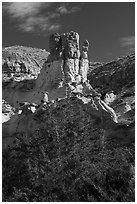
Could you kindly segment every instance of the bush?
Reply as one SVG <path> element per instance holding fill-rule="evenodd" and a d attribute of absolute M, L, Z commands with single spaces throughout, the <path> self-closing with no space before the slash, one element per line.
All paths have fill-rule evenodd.
<path fill-rule="evenodd" d="M 134 201 L 134 173 L 133 169 L 134 163 L 134 147 L 115 146 L 115 148 L 107 149 L 103 138 L 103 134 L 101 131 L 97 130 L 91 135 L 87 133 L 83 135 L 83 133 L 76 131 L 76 127 L 69 123 L 65 127 L 65 131 L 58 130 L 55 124 L 52 129 L 44 128 L 36 132 L 30 139 L 20 138 L 18 142 L 14 148 L 10 148 L 3 152 L 3 201 L 8 202 L 75 202 L 129 202 Z"/>

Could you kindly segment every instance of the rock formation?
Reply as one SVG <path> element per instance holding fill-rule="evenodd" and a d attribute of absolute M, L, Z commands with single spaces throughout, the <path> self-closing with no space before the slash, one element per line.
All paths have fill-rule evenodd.
<path fill-rule="evenodd" d="M 79 46 L 79 34 L 72 31 L 69 33 L 61 35 L 63 52 L 63 58 L 64 62 L 63 69 L 65 78 L 65 82 L 67 86 L 68 90 L 67 90 L 69 93 L 69 89 L 71 91 L 75 90 L 76 86 L 76 78 L 78 77 L 79 73 L 79 59 L 80 55 Z"/>
<path fill-rule="evenodd" d="M 88 57 L 87 53 L 89 44 L 86 40 L 83 45 L 81 54 L 80 56 L 79 43 L 79 34 L 75 32 L 71 31 L 70 33 L 64 33 L 60 35 L 56 33 L 50 36 L 49 43 L 50 54 L 45 62 L 41 71 L 37 79 L 31 82 L 36 84 L 30 88 L 32 90 L 24 93 L 23 88 L 27 82 L 16 82 L 16 81 L 9 83 L 4 87 L 3 98 L 9 102 L 13 107 L 18 107 L 18 101 L 21 102 L 27 101 L 31 103 L 34 102 L 40 104 L 42 99 L 45 92 L 49 92 L 49 100 L 54 100 L 58 98 L 63 98 L 69 95 L 73 92 L 78 93 L 88 94 L 92 94 L 97 95 L 95 91 L 87 81 L 87 74 L 89 66 Z"/>
<path fill-rule="evenodd" d="M 80 67 L 80 72 L 82 79 L 82 81 L 83 83 L 87 81 L 87 75 L 89 67 L 88 55 L 88 51 L 89 43 L 86 39 L 84 43 L 83 43 L 81 56 Z"/>
<path fill-rule="evenodd" d="M 79 34 L 72 31 L 68 33 L 59 34 L 56 33 L 50 36 L 49 43 L 50 54 L 47 59 L 43 65 L 41 72 L 36 80 L 23 81 L 19 82 L 13 81 L 3 84 L 3 97 L 7 102 L 18 110 L 14 116 L 7 122 L 3 124 L 3 140 L 4 144 L 7 144 L 7 138 L 14 138 L 12 136 L 22 132 L 28 136 L 35 133 L 36 130 L 41 128 L 43 123 L 39 120 L 37 116 L 44 111 L 44 115 L 46 114 L 46 110 L 50 111 L 52 110 L 56 112 L 57 106 L 61 110 L 62 104 L 67 103 L 69 107 L 74 106 L 73 112 L 77 111 L 75 105 L 80 103 L 79 108 L 81 118 L 88 117 L 84 115 L 84 109 L 86 109 L 90 116 L 90 121 L 95 120 L 98 125 L 98 129 L 103 129 L 107 131 L 116 128 L 118 123 L 117 116 L 114 110 L 110 107 L 99 97 L 102 95 L 95 91 L 90 84 L 87 78 L 89 68 L 88 53 L 89 42 L 85 40 L 82 47 L 82 51 L 80 53 L 79 44 Z M 75 104 L 73 102 L 73 98 L 74 96 L 76 104 Z M 33 107 L 36 111 L 31 111 Z M 19 104 L 24 103 L 23 107 Z M 19 115 L 19 109 L 22 112 Z M 61 118 L 65 117 L 62 114 Z M 69 105 L 67 102 L 69 100 Z"/>

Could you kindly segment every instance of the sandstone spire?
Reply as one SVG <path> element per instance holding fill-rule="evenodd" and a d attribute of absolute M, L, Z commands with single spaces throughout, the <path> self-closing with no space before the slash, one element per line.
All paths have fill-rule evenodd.
<path fill-rule="evenodd" d="M 52 61 L 52 66 L 57 67 L 52 71 L 55 71 L 57 76 L 57 70 L 58 68 L 58 73 L 62 73 L 62 79 L 59 84 L 66 87 L 66 95 L 70 95 L 73 92 L 78 93 L 78 92 L 87 94 L 91 93 L 92 95 L 93 90 L 91 86 L 88 82 L 87 79 L 87 75 L 89 67 L 88 54 L 89 43 L 86 39 L 83 43 L 83 44 L 81 52 L 80 53 L 79 39 L 79 35 L 77 32 L 71 31 L 70 32 L 61 34 L 56 33 L 51 35 L 49 39 L 49 43 L 50 55 L 49 55 L 47 63 L 51 63 Z"/>
<path fill-rule="evenodd" d="M 82 82 L 85 83 L 87 80 L 87 73 L 89 68 L 88 53 L 89 43 L 86 39 L 83 43 L 81 55 L 80 59 L 81 57 L 80 66 L 80 73 L 82 78 Z"/>

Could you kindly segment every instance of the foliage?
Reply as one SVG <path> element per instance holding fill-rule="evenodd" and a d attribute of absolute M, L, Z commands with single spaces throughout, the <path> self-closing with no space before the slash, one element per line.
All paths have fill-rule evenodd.
<path fill-rule="evenodd" d="M 3 152 L 3 201 L 12 202 L 72 202 L 129 202 L 134 201 L 134 148 L 132 145 L 128 147 L 124 146 L 116 146 L 113 148 L 108 148 L 104 136 L 104 132 L 101 130 L 92 131 L 91 135 L 88 130 L 83 133 L 82 129 L 79 131 L 73 123 L 67 122 L 61 130 L 54 120 L 51 119 L 47 127 L 44 126 L 29 138 L 23 137 L 18 138 L 18 142 L 14 148 L 9 148 Z"/>

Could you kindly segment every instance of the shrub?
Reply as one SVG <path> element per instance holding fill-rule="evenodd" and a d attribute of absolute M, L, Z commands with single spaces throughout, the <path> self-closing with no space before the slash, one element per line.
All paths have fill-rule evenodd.
<path fill-rule="evenodd" d="M 31 138 L 27 139 L 20 138 L 19 141 L 14 148 L 9 148 L 3 152 L 3 201 L 12 202 L 71 202 L 114 202 L 129 202 L 134 201 L 134 173 L 133 169 L 134 163 L 134 147 L 115 146 L 114 148 L 108 149 L 103 140 L 103 133 L 97 129 L 92 135 L 88 134 L 84 134 L 74 130 L 75 128 L 69 122 L 65 127 L 65 131 L 58 130 L 55 124 L 52 129 L 44 128 L 33 134 Z"/>

